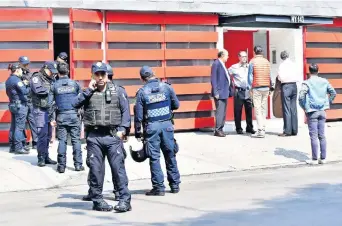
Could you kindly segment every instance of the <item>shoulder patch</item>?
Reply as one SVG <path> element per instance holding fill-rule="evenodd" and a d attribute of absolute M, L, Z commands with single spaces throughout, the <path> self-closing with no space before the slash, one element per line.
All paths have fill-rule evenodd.
<path fill-rule="evenodd" d="M 32 79 L 33 83 L 38 83 L 38 81 L 39 81 L 37 77 L 33 77 Z"/>
<path fill-rule="evenodd" d="M 20 87 L 24 86 L 23 85 L 23 83 L 21 81 L 16 84 Z"/>

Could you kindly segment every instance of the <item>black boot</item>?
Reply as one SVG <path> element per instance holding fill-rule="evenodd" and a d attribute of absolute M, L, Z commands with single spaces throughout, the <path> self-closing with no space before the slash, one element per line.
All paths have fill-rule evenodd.
<path fill-rule="evenodd" d="M 115 211 L 118 212 L 122 213 L 123 212 L 131 211 L 132 209 L 132 208 L 129 202 L 121 201 L 119 201 L 119 202 L 114 208 Z"/>
<path fill-rule="evenodd" d="M 77 165 L 79 166 L 75 166 L 75 171 L 83 171 L 86 169 L 81 165 Z"/>
<path fill-rule="evenodd" d="M 100 201 L 93 202 L 93 210 L 100 211 L 111 211 L 113 210 L 113 206 L 109 205 L 106 201 L 102 200 Z"/>
<path fill-rule="evenodd" d="M 114 190 L 113 192 L 115 196 L 114 200 L 117 201 L 119 201 L 120 196 L 118 191 L 116 191 Z"/>
<path fill-rule="evenodd" d="M 65 167 L 60 165 L 58 165 L 57 170 L 59 173 L 65 173 Z"/>
<path fill-rule="evenodd" d="M 43 167 L 47 164 L 45 164 L 45 159 L 42 157 L 38 157 L 38 165 L 39 167 Z"/>
<path fill-rule="evenodd" d="M 25 149 L 21 149 L 19 150 L 15 150 L 14 153 L 17 154 L 29 154 L 29 151 L 23 150 Z"/>
<path fill-rule="evenodd" d="M 153 188 L 153 189 L 147 192 L 146 191 L 146 196 L 165 196 L 165 191 L 163 191 L 157 190 Z"/>
<path fill-rule="evenodd" d="M 45 160 L 45 164 L 47 164 L 56 165 L 57 163 L 57 162 L 51 159 L 49 158 L 51 157 L 47 157 Z"/>
<path fill-rule="evenodd" d="M 92 201 L 91 196 L 92 195 L 88 194 L 87 195 L 82 197 L 82 200 L 85 201 Z"/>
<path fill-rule="evenodd" d="M 37 143 L 33 141 L 32 142 L 32 149 L 37 149 Z"/>
<path fill-rule="evenodd" d="M 10 146 L 9 153 L 15 153 L 15 150 L 12 146 L 11 148 Z"/>
<path fill-rule="evenodd" d="M 180 189 L 179 187 L 171 187 L 171 193 L 172 193 L 174 194 L 179 193 Z"/>

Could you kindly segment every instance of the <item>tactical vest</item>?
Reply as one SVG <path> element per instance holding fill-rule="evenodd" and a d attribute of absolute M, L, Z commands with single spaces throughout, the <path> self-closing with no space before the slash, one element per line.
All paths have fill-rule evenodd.
<path fill-rule="evenodd" d="M 121 125 L 121 113 L 119 99 L 118 87 L 111 82 L 108 82 L 106 88 L 105 92 L 94 92 L 88 103 L 84 108 L 84 125 L 87 127 L 101 126 L 106 127 L 115 127 Z"/>
<path fill-rule="evenodd" d="M 39 96 L 33 92 L 31 92 L 32 102 L 32 103 L 34 107 L 47 108 L 45 109 L 49 108 L 49 95 Z M 51 90 L 51 82 L 40 72 L 35 72 L 32 76 L 32 80 L 36 78 L 40 80 L 43 87 L 45 87 L 48 91 L 49 94 Z"/>
<path fill-rule="evenodd" d="M 55 83 L 55 87 L 54 91 L 57 109 L 58 112 L 62 112 L 66 111 L 75 110 L 75 112 L 77 112 L 75 108 L 72 105 L 73 100 L 77 97 L 78 93 L 77 86 L 76 82 L 73 81 L 69 79 L 60 79 L 59 81 Z"/>
<path fill-rule="evenodd" d="M 148 123 L 149 122 L 163 121 L 170 120 L 172 117 L 170 94 L 166 83 L 160 82 L 159 82 L 155 84 L 157 85 L 151 84 L 146 85 L 141 89 L 143 90 L 145 106 L 146 107 L 145 112 L 145 119 Z"/>
<path fill-rule="evenodd" d="M 269 87 L 270 85 L 270 64 L 268 60 L 261 56 L 255 56 L 251 61 L 251 62 L 253 65 L 253 82 L 252 87 L 262 87 L 264 86 Z"/>

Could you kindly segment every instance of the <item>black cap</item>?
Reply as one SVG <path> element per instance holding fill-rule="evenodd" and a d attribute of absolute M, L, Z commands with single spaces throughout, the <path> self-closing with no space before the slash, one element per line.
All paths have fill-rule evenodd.
<path fill-rule="evenodd" d="M 143 66 L 140 70 L 140 76 L 143 78 L 147 78 L 153 76 L 154 74 L 152 70 L 149 66 Z"/>
<path fill-rule="evenodd" d="M 92 69 L 93 73 L 102 72 L 107 72 L 107 68 L 106 64 L 101 62 L 98 62 L 94 64 L 93 65 Z"/>
<path fill-rule="evenodd" d="M 20 56 L 19 59 L 19 63 L 23 64 L 23 65 L 31 63 L 30 62 L 30 61 L 28 57 L 24 56 Z"/>
<path fill-rule="evenodd" d="M 56 62 L 52 61 L 48 61 L 44 63 L 43 68 L 48 69 L 52 72 L 50 73 L 56 74 L 58 73 L 57 69 L 57 65 Z"/>
<path fill-rule="evenodd" d="M 67 60 L 68 56 L 66 52 L 61 52 L 58 56 L 59 58 L 65 61 Z"/>
<path fill-rule="evenodd" d="M 14 64 L 9 64 L 8 69 L 14 71 L 17 69 L 21 68 L 20 67 L 19 63 L 12 63 Z"/>

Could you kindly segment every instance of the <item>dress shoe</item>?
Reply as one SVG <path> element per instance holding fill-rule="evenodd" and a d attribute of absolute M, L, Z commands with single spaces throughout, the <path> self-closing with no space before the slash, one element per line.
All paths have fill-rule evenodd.
<path fill-rule="evenodd" d="M 57 163 L 57 162 L 53 160 L 48 157 L 45 159 L 45 164 L 56 165 Z"/>
<path fill-rule="evenodd" d="M 79 166 L 75 166 L 75 171 L 83 171 L 86 169 L 81 165 L 77 165 Z"/>
<path fill-rule="evenodd" d="M 165 196 L 165 191 L 155 190 L 157 189 L 153 189 L 145 193 L 146 196 Z"/>
<path fill-rule="evenodd" d="M 115 211 L 121 213 L 125 212 L 133 210 L 132 209 L 132 208 L 129 202 L 121 201 L 119 201 L 119 202 L 114 208 Z"/>
<path fill-rule="evenodd" d="M 243 134 L 243 130 L 236 130 L 236 133 L 239 134 Z"/>
<path fill-rule="evenodd" d="M 253 134 L 257 133 L 256 132 L 256 131 L 252 129 L 249 129 L 245 131 L 248 133 Z"/>
<path fill-rule="evenodd" d="M 224 131 L 215 131 L 214 136 L 221 137 L 225 137 L 226 135 L 222 132 Z"/>

